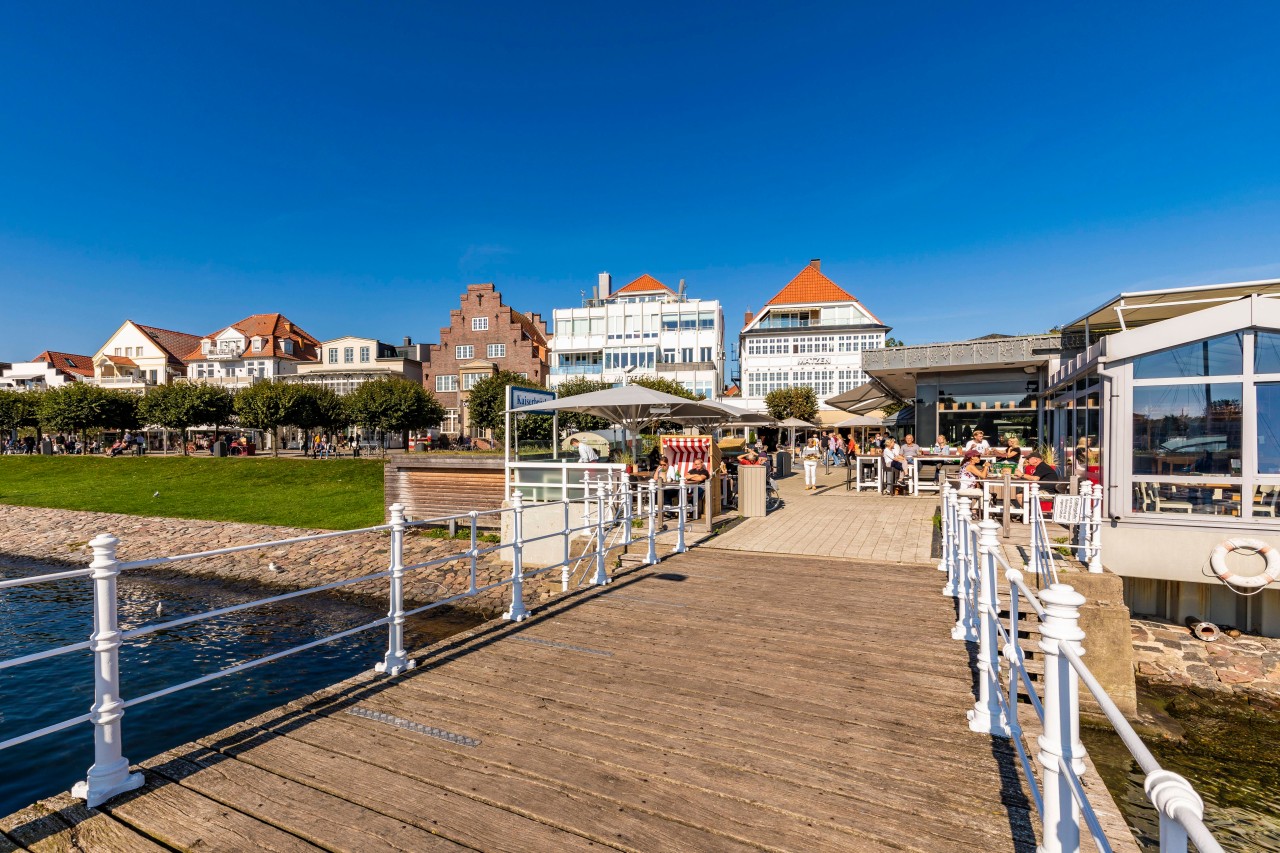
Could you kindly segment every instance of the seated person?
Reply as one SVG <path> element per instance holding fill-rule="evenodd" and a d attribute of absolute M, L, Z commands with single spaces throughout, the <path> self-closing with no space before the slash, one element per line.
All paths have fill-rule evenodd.
<path fill-rule="evenodd" d="M 759 466 L 764 464 L 762 459 L 756 451 L 754 447 L 748 446 L 745 452 L 737 458 L 737 464 L 740 466 Z"/>
<path fill-rule="evenodd" d="M 1059 472 L 1052 466 L 1046 463 L 1041 455 L 1037 451 L 1033 451 L 1027 458 L 1026 465 L 1021 469 L 1014 473 L 1014 477 L 1031 482 L 1053 483 L 1062 480 Z M 1015 505 L 1021 506 L 1021 492 L 1016 492 L 1013 498 Z M 1044 485 L 1040 489 L 1045 490 Z"/>
<path fill-rule="evenodd" d="M 996 449 L 997 454 L 1004 460 L 1020 463 L 1022 458 L 1022 449 L 1019 444 L 1019 440 L 1014 436 L 1010 436 L 1005 447 Z"/>
<path fill-rule="evenodd" d="M 691 500 L 696 504 L 700 503 L 702 492 L 702 484 L 708 481 L 711 475 L 704 460 L 700 457 L 694 459 L 687 470 L 685 476 L 685 480 L 692 488 L 692 495 Z"/>
<path fill-rule="evenodd" d="M 966 492 L 971 494 L 975 493 L 980 494 L 980 482 L 990 476 L 990 463 L 982 460 L 980 450 L 966 450 L 963 455 L 964 461 L 962 465 L 959 477 L 960 494 L 964 496 Z"/>
<path fill-rule="evenodd" d="M 905 473 L 905 463 L 902 451 L 893 438 L 885 438 L 882 456 L 886 476 L 888 480 L 886 494 L 896 495 L 902 483 L 902 479 Z"/>

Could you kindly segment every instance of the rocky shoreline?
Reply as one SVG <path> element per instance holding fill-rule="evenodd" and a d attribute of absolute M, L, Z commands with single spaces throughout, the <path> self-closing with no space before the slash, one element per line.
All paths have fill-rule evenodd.
<path fill-rule="evenodd" d="M 1216 641 L 1206 642 L 1195 637 L 1188 627 L 1158 620 L 1135 618 L 1130 621 L 1137 676 L 1139 680 L 1154 687 L 1181 687 L 1204 698 L 1229 696 L 1266 710 L 1280 711 L 1280 639 L 1244 634 L 1233 637 L 1224 632 Z"/>
<path fill-rule="evenodd" d="M 328 531 L 271 526 L 0 505 L 0 561 L 16 567 L 28 562 L 43 565 L 86 565 L 92 557 L 88 542 L 101 533 L 109 532 L 119 538 L 118 558 L 128 561 L 306 536 Z M 281 546 L 183 562 L 161 568 L 162 572 L 251 584 L 271 590 L 288 591 L 344 580 L 385 570 L 389 563 L 390 533 L 378 532 Z M 459 560 L 405 574 L 405 603 L 417 606 L 467 591 L 469 584 L 469 561 Z M 466 549 L 466 540 L 435 539 L 414 531 L 405 537 L 404 558 L 406 565 L 432 561 Z M 501 587 L 450 605 L 491 618 L 509 606 L 509 589 Z M 477 586 L 481 587 L 510 578 L 510 566 L 502 564 L 497 553 L 481 556 L 477 562 Z M 378 579 L 341 587 L 341 594 L 370 602 L 387 603 L 388 580 Z M 525 582 L 525 601 L 530 604 L 549 599 L 558 592 L 558 579 L 547 574 Z"/>

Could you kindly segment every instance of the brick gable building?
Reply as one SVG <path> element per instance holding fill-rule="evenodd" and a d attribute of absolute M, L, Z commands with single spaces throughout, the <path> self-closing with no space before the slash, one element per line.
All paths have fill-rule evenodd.
<path fill-rule="evenodd" d="M 433 392 L 448 414 L 441 430 L 457 435 L 469 431 L 465 405 L 469 390 L 476 382 L 501 370 L 522 374 L 533 385 L 545 385 L 548 375 L 548 353 L 547 326 L 538 313 L 525 315 L 503 304 L 501 296 L 492 283 L 469 284 L 460 299 L 460 308 L 450 311 L 450 325 L 440 330 L 440 343 L 430 345 L 423 363 L 423 381 L 426 388 Z"/>

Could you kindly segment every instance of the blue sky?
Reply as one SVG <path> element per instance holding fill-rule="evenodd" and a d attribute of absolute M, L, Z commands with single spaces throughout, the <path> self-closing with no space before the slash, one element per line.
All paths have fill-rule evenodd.
<path fill-rule="evenodd" d="M 515 307 L 532 312 L 573 305 L 603 269 L 623 283 L 644 272 L 724 301 L 731 331 L 812 258 L 911 343 L 1048 329 L 1122 290 L 1280 276 L 1280 66 L 1273 59 L 1280 8 L 1270 4 L 928 4 L 486 4 L 8 4 L 0 25 L 0 361 L 25 359 L 46 348 L 91 354 L 123 319 L 204 334 L 253 312 L 281 311 L 321 339 L 346 333 L 433 341 L 466 282 L 493 281 Z"/>

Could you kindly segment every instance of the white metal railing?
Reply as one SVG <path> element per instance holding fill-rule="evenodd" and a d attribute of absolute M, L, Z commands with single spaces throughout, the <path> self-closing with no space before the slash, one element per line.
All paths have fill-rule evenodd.
<path fill-rule="evenodd" d="M 571 499 L 589 494 L 595 488 L 594 483 L 602 477 L 610 481 L 620 481 L 626 472 L 626 464 L 601 462 L 583 463 L 567 459 L 555 461 L 534 462 L 511 460 L 506 469 L 507 489 L 520 489 L 529 499 L 540 502 Z"/>
<path fill-rule="evenodd" d="M 590 559 L 595 571 L 588 585 L 609 584 L 609 555 L 647 538 L 646 566 L 658 563 L 659 497 L 656 481 L 643 485 L 622 477 L 612 481 L 596 480 L 593 495 L 585 495 L 583 524 L 572 525 L 567 498 L 561 528 L 536 536 L 524 535 L 526 507 L 520 490 L 511 492 L 510 507 L 414 521 L 406 520 L 402 504 L 390 506 L 390 524 L 125 562 L 116 559 L 119 538 L 103 533 L 89 542 L 94 557 L 88 567 L 28 577 L 0 580 L 0 590 L 84 578 L 92 581 L 93 629 L 89 639 L 0 661 L 0 671 L 84 650 L 93 652 L 94 700 L 89 712 L 0 742 L 0 751 L 88 722 L 93 723 L 94 761 L 85 778 L 71 792 L 92 807 L 144 784 L 140 773 L 130 773 L 128 760 L 122 755 L 122 717 L 129 708 L 384 625 L 388 629 L 387 651 L 375 669 L 392 677 L 415 667 L 404 647 L 405 618 L 509 585 L 511 603 L 502 618 L 519 622 L 530 616 L 524 603 L 523 584 L 527 579 Z M 256 658 L 127 700 L 120 693 L 119 655 L 122 644 L 160 631 L 310 594 L 333 590 L 388 578 L 389 612 L 384 617 L 262 657 Z M 119 626 L 117 580 L 124 571 L 175 565 L 187 561 L 365 534 L 390 535 L 388 569 L 126 630 Z M 408 574 L 462 561 L 470 564 L 468 589 L 406 611 L 403 581 Z M 469 526 L 469 541 L 466 548 L 407 566 L 404 562 L 404 540 L 407 530 L 452 523 Z M 478 586 L 479 558 L 505 550 L 511 552 L 511 576 L 484 586 Z M 526 571 L 524 553 L 534 543 L 562 538 L 564 560 Z M 510 516 L 510 541 L 484 547 L 478 538 L 478 520 L 486 516 Z M 682 486 L 675 553 L 687 550 L 685 540 L 687 492 Z M 647 532 L 637 537 L 632 529 L 638 506 L 647 517 Z M 572 543 L 586 533 L 586 546 L 575 557 Z"/>
<path fill-rule="evenodd" d="M 968 715 L 970 730 L 1012 741 L 1042 823 L 1040 851 L 1044 853 L 1076 853 L 1080 850 L 1082 818 L 1100 851 L 1112 850 L 1080 780 L 1085 771 L 1085 750 L 1079 738 L 1079 683 L 1084 683 L 1145 774 L 1144 789 L 1159 815 L 1161 853 L 1186 853 L 1189 839 L 1201 853 L 1221 853 L 1221 848 L 1203 822 L 1203 802 L 1186 779 L 1161 767 L 1083 661 L 1085 633 L 1078 627 L 1080 608 L 1086 600 L 1069 585 L 1056 582 L 1051 564 L 1031 567 L 1048 586 L 1036 592 L 1027 585 L 1023 573 L 1007 564 L 998 536 L 999 524 L 990 520 L 974 523 L 969 499 L 947 485 L 943 487 L 943 553 L 938 568 L 948 574 L 944 594 L 957 599 L 957 619 L 951 637 L 977 643 L 978 696 Z M 1018 641 L 1023 603 L 1039 620 L 1039 648 L 1043 653 L 1042 696 L 1036 689 Z M 1039 783 L 1025 744 L 1019 718 L 1020 699 L 1025 698 L 1040 722 L 1042 734 L 1038 738 Z M 1008 592 L 1007 616 L 1002 620 L 999 595 Z M 1008 590 L 998 586 L 1002 574 Z"/>

